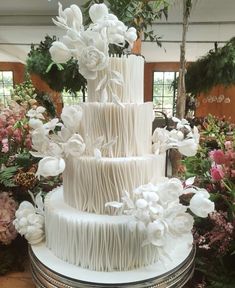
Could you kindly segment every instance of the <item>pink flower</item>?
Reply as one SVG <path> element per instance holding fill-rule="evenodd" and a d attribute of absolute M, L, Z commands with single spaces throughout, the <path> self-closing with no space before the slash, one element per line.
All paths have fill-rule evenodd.
<path fill-rule="evenodd" d="M 17 232 L 13 224 L 13 221 L 15 217 L 15 213 L 17 208 L 17 204 L 13 198 L 6 192 L 2 192 L 1 194 L 0 192 L 0 243 L 6 245 L 10 244 L 12 240 L 16 239 L 17 233 Z"/>
<path fill-rule="evenodd" d="M 218 165 L 215 165 L 215 166 L 211 168 L 210 172 L 211 174 L 212 180 L 217 181 L 221 181 L 219 180 L 223 179 L 224 175 L 225 175 L 223 171 L 222 166 Z"/>
<path fill-rule="evenodd" d="M 225 162 L 225 155 L 223 151 L 221 150 L 214 150 L 209 153 L 209 154 L 212 160 L 217 164 L 224 164 Z"/>
<path fill-rule="evenodd" d="M 223 144 L 225 145 L 225 149 L 228 150 L 232 150 L 233 148 L 233 143 L 231 141 L 227 141 Z"/>

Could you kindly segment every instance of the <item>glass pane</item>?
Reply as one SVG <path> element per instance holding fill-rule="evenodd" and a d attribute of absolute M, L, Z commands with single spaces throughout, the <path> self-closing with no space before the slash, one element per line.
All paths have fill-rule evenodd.
<path fill-rule="evenodd" d="M 164 108 L 168 108 L 172 109 L 173 107 L 173 97 L 164 97 L 163 100 L 163 106 Z"/>
<path fill-rule="evenodd" d="M 171 84 L 174 79 L 175 72 L 165 72 L 164 75 L 164 84 Z"/>
<path fill-rule="evenodd" d="M 0 82 L 3 82 L 3 73 L 4 72 L 0 71 Z"/>
<path fill-rule="evenodd" d="M 7 84 L 12 84 L 13 82 L 13 72 L 11 71 L 3 71 L 3 82 Z"/>
<path fill-rule="evenodd" d="M 173 96 L 173 90 L 171 86 L 172 85 L 164 85 L 164 96 Z"/>
<path fill-rule="evenodd" d="M 163 94 L 163 85 L 154 85 L 153 88 L 153 96 L 162 96 Z"/>
<path fill-rule="evenodd" d="M 154 72 L 154 84 L 163 84 L 164 78 L 164 72 Z"/>
<path fill-rule="evenodd" d="M 154 108 L 162 108 L 162 98 L 160 97 L 153 97 L 153 104 Z"/>

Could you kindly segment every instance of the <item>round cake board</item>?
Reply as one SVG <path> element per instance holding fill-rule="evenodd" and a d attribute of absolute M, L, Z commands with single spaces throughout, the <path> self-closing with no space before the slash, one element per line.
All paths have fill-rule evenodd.
<path fill-rule="evenodd" d="M 129 271 L 101 272 L 88 270 L 65 262 L 58 258 L 47 248 L 45 243 L 31 246 L 29 250 L 32 272 L 35 283 L 39 287 L 90 287 L 157 287 L 182 287 L 186 283 L 193 273 L 194 266 L 195 248 L 182 242 L 176 243 L 177 241 L 171 244 L 178 248 L 174 249 L 169 256 L 164 259 L 164 264 L 162 260 L 152 265 Z"/>

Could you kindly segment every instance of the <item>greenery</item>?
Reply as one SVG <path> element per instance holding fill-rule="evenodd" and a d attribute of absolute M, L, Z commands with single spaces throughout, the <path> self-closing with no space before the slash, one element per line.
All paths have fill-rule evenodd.
<path fill-rule="evenodd" d="M 56 39 L 55 37 L 46 36 L 44 41 L 41 41 L 38 47 L 35 47 L 35 45 L 31 45 L 31 49 L 26 62 L 27 66 L 27 71 L 30 73 L 34 73 L 40 76 L 49 86 L 53 90 L 60 92 L 64 91 L 68 91 L 74 94 L 78 91 L 82 91 L 85 95 L 86 87 L 86 80 L 79 72 L 79 68 L 77 63 L 74 59 L 70 59 L 66 64 L 57 64 L 52 61 L 51 56 L 49 50 L 52 44 Z"/>
<path fill-rule="evenodd" d="M 137 31 L 139 38 L 143 36 L 145 40 L 149 40 L 156 43 L 161 46 L 160 36 L 156 35 L 152 29 L 152 26 L 155 21 L 163 16 L 167 19 L 168 13 L 168 8 L 171 1 L 167 0 L 153 0 L 155 1 L 147 0 L 110 0 L 106 1 L 102 0 L 89 0 L 83 5 L 85 18 L 85 25 L 88 25 L 90 22 L 89 13 L 88 13 L 90 6 L 96 3 L 101 3 L 105 2 L 108 6 L 111 12 L 112 13 L 117 16 L 119 20 L 123 22 L 126 26 L 131 27 L 135 27 Z M 121 52 L 119 47 L 119 51 L 115 50 L 114 52 Z M 111 50 L 112 53 L 113 46 Z"/>
<path fill-rule="evenodd" d="M 219 48 L 215 44 L 215 49 L 210 51 L 204 56 L 200 58 L 196 61 L 192 63 L 188 66 L 186 75 L 185 76 L 186 92 L 191 94 L 195 96 L 203 92 L 208 92 L 212 88 L 217 85 L 222 85 L 226 87 L 235 84 L 235 37 L 228 41 L 223 47 Z"/>

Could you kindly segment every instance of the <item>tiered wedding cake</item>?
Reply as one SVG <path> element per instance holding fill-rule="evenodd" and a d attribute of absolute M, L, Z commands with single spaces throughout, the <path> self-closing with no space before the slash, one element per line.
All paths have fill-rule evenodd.
<path fill-rule="evenodd" d="M 152 145 L 151 141 L 153 110 L 152 103 L 143 103 L 143 80 L 144 58 L 132 55 L 130 56 L 116 57 L 112 58 L 109 65 L 110 71 L 117 71 L 123 75 L 124 83 L 120 90 L 118 85 L 113 84 L 112 91 L 119 90 L 118 96 L 122 101 L 121 105 L 111 103 L 89 102 L 95 99 L 95 88 L 100 80 L 90 80 L 88 86 L 88 103 L 82 104 L 83 115 L 81 121 L 81 133 L 84 139 L 89 138 L 92 143 L 101 138 L 107 143 L 114 141 L 113 145 L 104 148 L 100 157 L 85 155 L 78 158 L 70 157 L 66 158 L 66 166 L 63 176 L 63 188 L 56 189 L 47 198 L 45 203 L 46 219 L 45 217 L 47 246 L 60 258 L 70 263 L 94 270 L 105 271 L 132 269 L 150 264 L 158 260 L 159 256 L 157 247 L 153 245 L 142 246 L 146 234 L 141 230 L 130 231 L 128 224 L 132 220 L 132 216 L 120 215 L 113 216 L 114 208 L 105 207 L 107 202 L 120 201 L 125 191 L 132 193 L 136 187 L 152 181 L 155 176 L 164 176 L 165 155 L 151 155 Z"/>
<path fill-rule="evenodd" d="M 135 28 L 128 28 L 113 15 L 108 13 L 107 7 L 103 4 L 96 4 L 90 7 L 90 16 L 92 23 L 86 31 L 83 27 L 81 11 L 75 4 L 66 9 L 59 8 L 59 16 L 54 22 L 60 27 L 66 29 L 66 34 L 61 41 L 54 42 L 50 50 L 53 60 L 59 63 L 67 61 L 72 56 L 78 60 L 80 72 L 88 79 L 88 102 L 80 105 L 64 107 L 61 117 L 62 121 L 54 119 L 46 123 L 42 122 L 44 109 L 40 107 L 29 111 L 30 125 L 33 129 L 32 136 L 33 148 L 38 152 L 31 152 L 36 157 L 40 157 L 37 176 L 53 176 L 63 172 L 63 186 L 54 190 L 47 195 L 45 201 L 45 223 L 46 245 L 54 255 L 66 262 L 85 269 L 102 272 L 119 271 L 128 271 L 148 266 L 161 260 L 164 267 L 172 255 L 178 255 L 175 244 L 181 246 L 187 254 L 192 244 L 191 230 L 194 218 L 187 211 L 187 207 L 204 218 L 213 208 L 206 191 L 194 188 L 192 180 L 188 182 L 189 188 L 185 189 L 178 179 L 166 179 L 156 185 L 158 179 L 164 176 L 165 166 L 165 150 L 170 147 L 177 147 L 187 155 L 195 153 L 198 140 L 197 131 L 192 132 L 186 120 L 178 121 L 178 130 L 167 131 L 157 129 L 152 137 L 153 103 L 143 103 L 144 57 L 132 55 L 108 57 L 108 44 L 125 45 L 126 41 L 131 44 L 136 38 Z M 37 204 L 36 211 L 31 203 L 22 202 L 16 214 L 15 225 L 18 231 L 28 239 L 30 244 L 36 244 L 43 239 L 43 211 L 39 195 L 35 200 Z M 179 196 L 187 192 L 194 193 L 189 206 L 180 205 Z"/>

